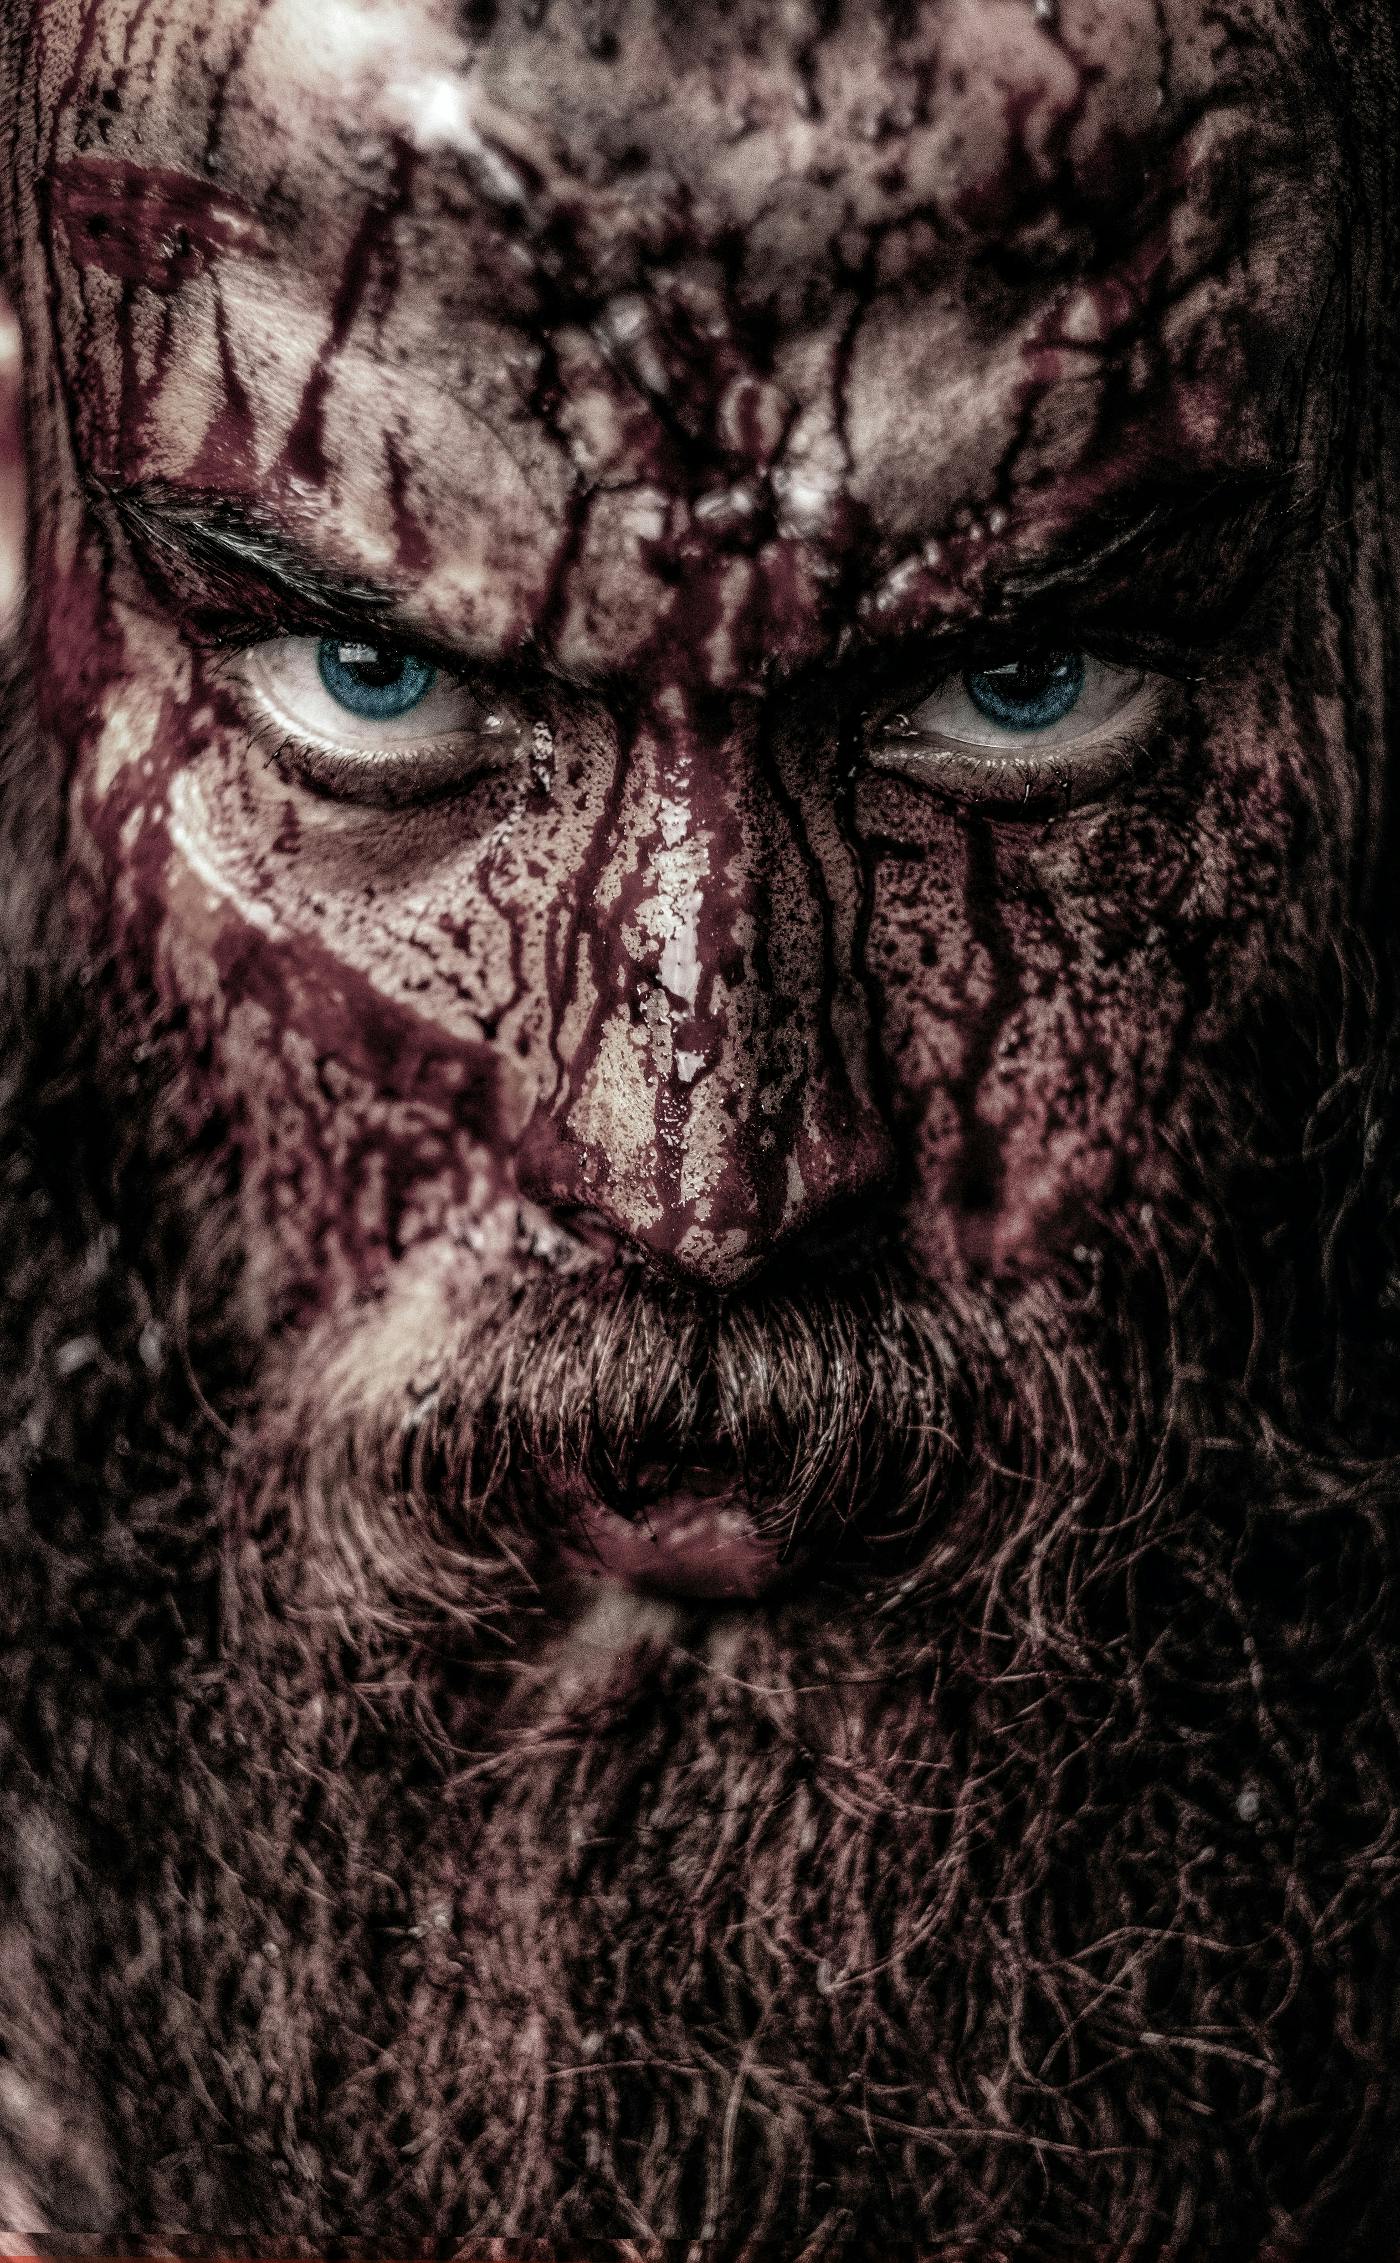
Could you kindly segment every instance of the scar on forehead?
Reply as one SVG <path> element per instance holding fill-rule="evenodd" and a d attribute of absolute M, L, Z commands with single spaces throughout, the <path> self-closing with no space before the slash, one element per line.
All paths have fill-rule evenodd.
<path fill-rule="evenodd" d="M 267 248 L 266 229 L 245 205 L 196 175 L 99 157 L 79 156 L 57 167 L 48 179 L 48 195 L 53 222 L 64 234 L 75 265 L 96 268 L 121 281 L 169 293 L 219 255 L 255 255 Z"/>

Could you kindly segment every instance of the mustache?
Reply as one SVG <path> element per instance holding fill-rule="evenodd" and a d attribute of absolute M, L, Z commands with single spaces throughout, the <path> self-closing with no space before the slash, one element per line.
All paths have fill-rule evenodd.
<path fill-rule="evenodd" d="M 291 1567 L 302 1591 L 320 1578 L 337 1611 L 384 1612 L 402 1634 L 424 1615 L 479 1633 L 509 1617 L 585 1501 L 643 1518 L 647 1501 L 706 1472 L 745 1502 L 755 1531 L 787 1559 L 881 1568 L 981 1562 L 1053 1505 L 1097 1495 L 1125 1470 L 1151 1429 L 1152 1378 L 1141 1280 L 1128 1300 L 1105 1295 L 1101 1271 L 1089 1296 L 1093 1326 L 1059 1280 L 1028 1291 L 1008 1312 L 988 1293 L 959 1293 L 919 1278 L 893 1249 L 862 1265 L 714 1299 L 622 1264 L 501 1281 L 410 1389 L 355 1373 L 347 1390 L 327 1392 L 320 1367 L 261 1437 L 279 1440 L 257 1487 L 257 1560 Z"/>

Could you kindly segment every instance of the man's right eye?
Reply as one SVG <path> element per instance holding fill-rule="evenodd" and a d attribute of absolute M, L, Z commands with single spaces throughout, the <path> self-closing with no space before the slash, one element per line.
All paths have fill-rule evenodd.
<path fill-rule="evenodd" d="M 317 649 L 317 664 L 321 682 L 335 704 L 360 719 L 383 720 L 396 719 L 421 707 L 439 682 L 439 671 L 419 655 L 395 647 L 322 638 Z"/>
<path fill-rule="evenodd" d="M 259 735 L 271 739 L 274 761 L 300 784 L 329 797 L 377 807 L 406 807 L 453 791 L 514 757 L 525 734 L 521 718 L 496 696 L 489 697 L 411 648 L 391 642 L 331 636 L 290 636 L 266 640 L 244 650 L 233 672 L 254 712 L 261 711 Z"/>

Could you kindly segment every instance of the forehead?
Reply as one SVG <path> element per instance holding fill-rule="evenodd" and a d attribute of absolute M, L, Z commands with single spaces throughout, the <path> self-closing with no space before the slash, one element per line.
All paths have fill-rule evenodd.
<path fill-rule="evenodd" d="M 1305 56 L 1305 19 L 1294 0 L 889 0 L 842 6 L 819 0 L 545 0 L 226 0 L 214 11 L 193 0 L 57 0 L 39 12 L 51 101 L 121 116 L 151 144 L 233 169 L 249 189 L 276 178 L 343 188 L 344 162 L 406 139 L 477 162 L 479 185 L 511 194 L 508 172 L 484 161 L 483 141 L 513 145 L 521 179 L 564 163 L 581 189 L 622 188 L 640 171 L 749 225 L 771 204 L 775 185 L 842 186 L 853 220 L 931 204 L 943 222 L 988 220 L 1039 169 L 1042 186 L 1058 171 L 1089 199 L 1120 195 L 1135 159 L 1158 149 L 1199 105 L 1265 101 L 1280 112 Z"/>
<path fill-rule="evenodd" d="M 619 628 L 607 562 L 640 557 L 683 508 L 688 540 L 753 547 L 758 524 L 785 545 L 783 573 L 821 580 L 858 529 L 862 574 L 872 587 L 921 547 L 1056 491 L 1192 462 L 1204 476 L 1296 442 L 1299 322 L 1321 301 L 1335 249 L 1305 187 L 1316 170 L 1318 122 L 1295 99 L 1308 78 L 1298 20 L 1245 0 L 954 0 L 893 7 L 545 4 L 464 8 L 416 0 L 96 0 L 43 11 L 38 45 L 52 135 L 44 167 L 47 224 L 67 289 L 65 339 L 92 467 L 252 493 L 294 517 L 314 494 L 321 545 L 391 570 L 417 540 L 420 599 L 484 645 L 510 635 L 557 565 L 561 542 L 598 554 L 594 620 Z"/>

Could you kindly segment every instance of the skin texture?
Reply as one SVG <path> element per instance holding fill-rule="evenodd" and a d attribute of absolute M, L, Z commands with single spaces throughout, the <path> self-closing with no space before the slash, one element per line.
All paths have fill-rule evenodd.
<path fill-rule="evenodd" d="M 7 1551 L 22 1655 L 4 2035 L 17 2065 L 13 2180 L 44 2229 L 374 2243 L 783 2236 L 832 2258 L 919 2231 L 943 2254 L 1312 2255 L 1384 2222 L 1393 1801 L 1385 1152 L 1390 571 L 1384 254 L 1393 239 L 1369 104 L 1392 66 L 1386 30 L 1250 0 L 965 0 L 895 9 L 443 8 L 423 0 L 89 0 L 25 13 L 9 39 L 9 259 L 25 342 L 32 533 L 10 755 L 11 958 L 80 965 L 80 1003 L 19 1016 L 15 1101 L 74 1163 L 60 1186 L 28 1132 L 7 1185 L 33 1265 L 8 1291 Z M 445 670 L 453 723 L 365 798 L 364 761 L 296 753 L 290 655 L 320 637 L 420 648 Z M 967 746 L 965 678 L 1046 649 L 1090 655 L 1104 718 L 1053 753 Z M 673 1548 L 683 1594 L 764 1599 L 719 1615 L 636 1596 L 666 1517 L 735 1522 L 718 1590 Z M 47 2130 L 59 2001 L 69 2006 L 80 2143 Z M 116 2037 L 145 2021 L 150 2056 L 123 2071 Z M 116 1161 L 74 1126 L 126 1126 Z"/>
<path fill-rule="evenodd" d="M 393 590 L 399 629 L 478 665 L 505 727 L 480 779 L 420 810 L 347 809 L 289 779 L 270 726 L 142 588 L 127 545 L 110 562 L 53 526 L 55 617 L 101 652 L 96 669 L 46 670 L 53 741 L 76 753 L 71 822 L 91 883 L 78 915 L 190 1022 L 246 1151 L 252 1236 L 275 1309 L 329 1306 L 446 1263 L 442 1295 L 470 1300 L 483 1270 L 534 1232 L 575 1222 L 693 1283 L 728 1288 L 895 1200 L 930 1274 L 1037 1275 L 1102 1203 L 1146 1175 L 1193 1021 L 1239 984 L 1311 818 L 1300 783 L 1324 773 L 1338 718 L 1327 692 L 1279 733 L 1238 660 L 1198 685 L 1165 684 L 1140 790 L 1010 824 L 879 767 L 880 724 L 1006 614 L 1006 656 L 1031 633 L 1006 584 L 1164 504 L 1282 475 L 1306 494 L 1325 479 L 1326 401 L 1304 395 L 1316 359 L 1334 356 L 1336 240 L 1296 189 L 1312 162 L 1286 41 L 1260 52 L 1183 11 L 1048 22 L 1006 5 L 958 9 L 899 46 L 858 23 L 811 45 L 801 18 L 743 59 L 729 34 L 630 29 L 622 69 L 563 19 L 532 40 L 457 41 L 432 9 L 334 11 L 324 30 L 294 6 L 232 11 L 190 86 L 179 11 L 88 13 L 42 38 L 55 342 L 78 470 L 110 486 L 156 481 L 260 515 L 351 580 Z M 1118 636 L 1147 642 L 1170 624 L 1142 608 L 1137 553 L 1119 572 Z M 1075 616 L 1057 594 L 1040 607 L 1059 634 Z"/>

